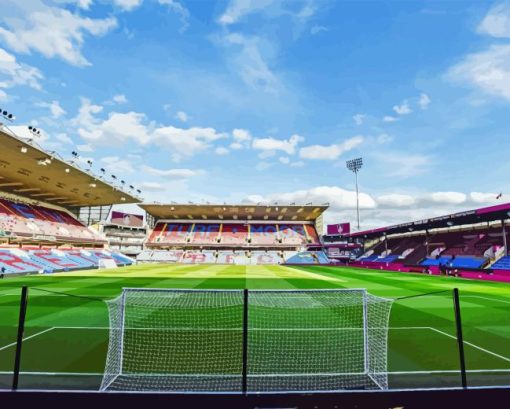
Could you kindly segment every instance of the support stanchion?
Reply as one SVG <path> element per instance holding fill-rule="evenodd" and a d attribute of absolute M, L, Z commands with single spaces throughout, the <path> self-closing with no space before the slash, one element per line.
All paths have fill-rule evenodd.
<path fill-rule="evenodd" d="M 248 367 L 247 369 L 248 351 L 248 298 L 249 290 L 244 288 L 243 318 L 243 338 L 242 361 L 242 391 L 243 395 L 247 395 L 247 375 Z"/>
<path fill-rule="evenodd" d="M 26 313 L 28 298 L 28 287 L 23 285 L 21 293 L 20 306 L 17 337 L 14 366 L 13 377 L 12 390 L 14 391 L 18 389 L 19 382 L 19 378 L 21 359 L 21 355 L 23 339 L 25 322 Z"/>
<path fill-rule="evenodd" d="M 453 288 L 453 296 L 455 317 L 456 327 L 456 331 L 459 354 L 460 364 L 461 379 L 463 388 L 467 388 L 467 381 L 465 360 L 464 347 L 462 328 L 461 315 L 460 305 L 459 294 L 458 288 Z"/>

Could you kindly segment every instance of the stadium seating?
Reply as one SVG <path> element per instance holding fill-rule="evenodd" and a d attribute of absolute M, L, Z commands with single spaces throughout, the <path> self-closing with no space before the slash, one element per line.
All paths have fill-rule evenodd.
<path fill-rule="evenodd" d="M 190 242 L 194 243 L 207 244 L 213 244 L 218 242 L 220 231 L 220 224 L 201 224 L 197 223 L 193 225 L 192 230 L 190 234 Z"/>
<path fill-rule="evenodd" d="M 291 224 L 287 225 L 283 224 L 281 225 L 277 225 L 279 231 L 279 235 L 280 243 L 294 245 L 302 245 L 308 242 L 307 238 L 307 234 L 304 225 L 300 224 Z"/>
<path fill-rule="evenodd" d="M 252 224 L 249 229 L 250 233 L 249 232 L 250 243 L 256 245 L 263 245 L 265 246 L 270 245 L 275 245 L 279 243 L 278 230 L 275 224 Z"/>
<path fill-rule="evenodd" d="M 225 245 L 240 246 L 246 245 L 255 246 L 303 246 L 309 244 L 319 245 L 320 241 L 314 226 L 309 224 L 287 223 L 254 224 L 238 223 L 172 223 L 158 222 L 149 236 L 146 244 L 150 247 L 156 247 L 160 245 L 182 245 L 187 244 L 205 246 Z"/>
<path fill-rule="evenodd" d="M 28 248 L 24 249 L 14 248 L 0 248 L 0 266 L 5 268 L 6 273 L 16 273 L 53 272 L 75 270 L 80 270 L 90 268 L 96 268 L 100 266 L 100 260 L 113 260 L 116 265 L 122 266 L 131 265 L 133 260 L 119 253 L 102 250 L 92 250 L 94 251 L 65 249 L 66 250 L 52 249 L 40 249 Z"/>
<path fill-rule="evenodd" d="M 224 250 L 226 251 L 220 251 L 218 252 L 217 261 L 218 264 L 235 264 L 235 259 L 236 255 L 234 251 L 228 251 Z"/>
<path fill-rule="evenodd" d="M 4 199 L 0 199 L 0 231 L 5 235 L 37 239 L 40 240 L 53 241 L 92 242 L 105 242 L 104 238 L 98 233 L 88 228 L 81 223 L 67 212 L 40 206 L 17 203 Z"/>
<path fill-rule="evenodd" d="M 432 266 L 447 265 L 447 263 L 451 260 L 451 256 L 444 256 L 446 257 L 429 258 L 425 258 L 420 264 L 423 266 Z"/>
<path fill-rule="evenodd" d="M 491 266 L 492 269 L 497 270 L 510 270 L 510 255 L 508 255 L 502 257 Z"/>
<path fill-rule="evenodd" d="M 483 258 L 467 256 L 457 256 L 451 260 L 448 264 L 449 266 L 457 268 L 480 268 L 485 264 L 486 260 Z"/>
<path fill-rule="evenodd" d="M 222 224 L 222 229 L 220 237 L 220 242 L 223 244 L 241 245 L 246 244 L 248 237 L 248 229 L 247 225 L 243 224 Z"/>
<path fill-rule="evenodd" d="M 176 244 L 186 244 L 193 227 L 193 224 L 189 223 L 157 223 L 163 225 L 160 227 L 156 226 L 157 234 L 152 233 L 151 238 L 153 243 Z"/>
<path fill-rule="evenodd" d="M 215 251 L 186 251 L 181 258 L 180 262 L 187 264 L 210 264 L 216 262 Z"/>
<path fill-rule="evenodd" d="M 281 256 L 280 256 L 279 252 L 275 251 L 251 251 L 251 264 L 255 265 L 270 264 L 281 264 L 283 261 Z"/>

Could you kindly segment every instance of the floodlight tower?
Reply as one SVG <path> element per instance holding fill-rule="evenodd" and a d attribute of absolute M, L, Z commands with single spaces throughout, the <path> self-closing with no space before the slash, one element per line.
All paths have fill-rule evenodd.
<path fill-rule="evenodd" d="M 355 174 L 356 192 L 356 198 L 357 220 L 357 226 L 358 232 L 360 229 L 360 222 L 359 201 L 358 178 L 358 173 L 361 168 L 362 168 L 363 164 L 363 160 L 361 157 L 356 159 L 348 160 L 346 163 L 347 168 Z"/>

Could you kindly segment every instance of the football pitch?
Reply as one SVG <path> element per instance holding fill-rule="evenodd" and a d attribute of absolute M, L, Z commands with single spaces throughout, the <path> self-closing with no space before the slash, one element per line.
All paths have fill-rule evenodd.
<path fill-rule="evenodd" d="M 459 358 L 451 290 L 457 286 L 460 292 L 466 362 L 469 386 L 510 385 L 510 285 L 453 278 L 342 267 L 321 267 L 186 265 L 136 265 L 135 266 L 110 270 L 97 270 L 11 278 L 0 280 L 0 388 L 9 388 L 11 383 L 19 309 L 20 289 L 25 285 L 30 288 L 21 363 L 20 389 L 83 389 L 98 390 L 105 366 L 108 344 L 108 312 L 105 300 L 117 297 L 123 288 L 224 289 L 270 289 L 295 290 L 349 288 L 366 288 L 370 294 L 395 300 L 390 314 L 388 352 L 388 377 L 390 389 L 411 388 L 460 387 Z M 324 361 L 335 352 L 329 347 L 327 331 L 321 335 L 315 331 L 307 337 L 299 336 L 294 342 L 310 344 L 310 353 L 318 354 L 317 360 Z M 282 354 L 289 345 L 278 344 L 278 323 L 274 323 L 274 343 Z M 188 365 L 200 365 L 184 352 L 181 359 Z M 233 341 L 224 335 L 219 342 L 228 343 Z M 299 321 L 298 310 L 295 319 Z"/>

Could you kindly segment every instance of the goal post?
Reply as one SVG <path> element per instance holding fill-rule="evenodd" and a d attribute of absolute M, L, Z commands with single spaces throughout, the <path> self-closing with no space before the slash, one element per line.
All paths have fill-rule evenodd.
<path fill-rule="evenodd" d="M 110 322 L 109 344 L 101 391 L 123 391 L 193 393 L 247 393 L 312 392 L 388 388 L 387 367 L 388 321 L 393 300 L 375 296 L 362 289 L 300 290 L 207 290 L 135 289 L 125 288 L 119 297 L 107 302 Z"/>

